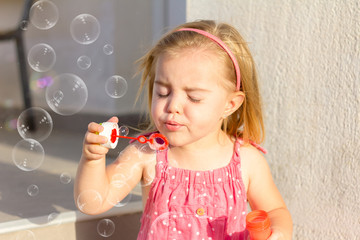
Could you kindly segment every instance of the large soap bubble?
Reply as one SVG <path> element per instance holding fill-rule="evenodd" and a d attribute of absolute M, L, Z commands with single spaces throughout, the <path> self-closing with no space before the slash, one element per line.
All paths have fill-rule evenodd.
<path fill-rule="evenodd" d="M 44 43 L 40 43 L 35 45 L 29 50 L 28 55 L 28 62 L 31 68 L 36 71 L 39 72 L 45 72 L 51 69 L 54 65 L 56 61 L 56 54 L 54 50 L 50 45 Z"/>
<path fill-rule="evenodd" d="M 99 192 L 95 191 L 96 190 L 88 189 L 90 190 L 85 190 L 78 195 L 76 203 L 77 203 L 77 207 L 78 207 L 80 211 L 90 213 L 96 213 L 101 207 L 103 203 L 103 200 Z"/>
<path fill-rule="evenodd" d="M 44 158 L 44 150 L 41 144 L 37 141 L 33 139 L 24 139 L 20 141 L 14 146 L 12 153 L 12 156 L 14 164 L 20 169 L 24 171 L 32 171 L 38 168 L 42 165 Z"/>
<path fill-rule="evenodd" d="M 35 2 L 32 6 L 30 10 L 30 22 L 37 28 L 42 30 L 46 30 L 52 28 L 57 22 L 59 18 L 59 15 L 58 10 L 56 6 L 53 2 L 46 0 L 40 0 Z"/>
<path fill-rule="evenodd" d="M 83 108 L 87 101 L 88 95 L 88 91 L 86 86 L 82 79 L 76 75 L 68 73 L 64 73 L 54 77 L 53 81 L 46 89 L 46 100 L 50 108 L 55 112 L 61 115 L 72 115 L 78 112 Z"/>
<path fill-rule="evenodd" d="M 114 75 L 107 79 L 105 85 L 105 90 L 108 95 L 113 98 L 119 98 L 123 97 L 126 93 L 128 89 L 128 85 L 126 80 L 122 77 L 117 75 Z"/>
<path fill-rule="evenodd" d="M 24 139 L 34 139 L 38 141 L 43 141 L 49 136 L 52 131 L 53 127 L 53 122 L 51 117 L 49 113 L 43 109 L 38 107 L 34 107 L 27 109 L 20 114 L 17 121 L 17 129 L 20 135 Z"/>
<path fill-rule="evenodd" d="M 87 45 L 92 43 L 95 42 L 98 38 L 100 34 L 100 25 L 97 19 L 93 16 L 89 14 L 80 14 L 73 19 L 70 25 L 70 32 L 73 39 L 77 42 L 81 44 Z"/>

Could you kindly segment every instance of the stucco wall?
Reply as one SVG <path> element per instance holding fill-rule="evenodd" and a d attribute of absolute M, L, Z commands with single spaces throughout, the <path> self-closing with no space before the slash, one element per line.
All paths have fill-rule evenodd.
<path fill-rule="evenodd" d="M 264 145 L 268 150 L 267 158 L 272 169 L 274 178 L 292 214 L 294 222 L 294 239 L 360 239 L 360 233 L 360 104 L 360 52 L 359 48 L 360 24 L 360 6 L 358 0 L 340 1 L 311 0 L 299 1 L 283 1 L 279 0 L 265 1 L 237 0 L 187 0 L 187 20 L 204 19 L 212 19 L 228 22 L 235 25 L 248 41 L 258 67 L 262 94 L 264 102 L 267 137 Z"/>

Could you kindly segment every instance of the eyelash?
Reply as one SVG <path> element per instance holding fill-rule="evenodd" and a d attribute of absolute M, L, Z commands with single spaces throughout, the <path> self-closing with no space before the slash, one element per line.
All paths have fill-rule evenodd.
<path fill-rule="evenodd" d="M 188 99 L 192 102 L 194 103 L 198 103 L 202 100 L 192 98 L 189 96 L 188 95 Z"/>
<path fill-rule="evenodd" d="M 193 98 L 189 96 L 188 95 L 188 99 L 192 102 L 195 103 L 199 103 L 201 100 Z M 160 98 L 165 98 L 169 96 L 169 94 L 163 94 L 157 93 L 157 96 Z"/>
<path fill-rule="evenodd" d="M 160 98 L 164 98 L 169 96 L 169 94 L 163 94 L 157 93 L 157 96 Z"/>

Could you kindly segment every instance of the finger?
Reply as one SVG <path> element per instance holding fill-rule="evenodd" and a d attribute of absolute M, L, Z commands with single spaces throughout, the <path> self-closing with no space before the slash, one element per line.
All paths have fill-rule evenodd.
<path fill-rule="evenodd" d="M 279 240 L 283 239 L 283 234 L 280 232 L 273 229 L 272 228 L 272 233 L 268 239 L 266 240 Z"/>
<path fill-rule="evenodd" d="M 91 160 L 95 160 L 99 159 L 104 158 L 108 151 L 108 149 L 99 145 L 88 145 L 84 148 L 83 155 L 84 155 L 86 159 Z"/>
<path fill-rule="evenodd" d="M 118 123 L 118 118 L 115 116 L 111 117 L 108 121 L 109 122 L 113 122 Z"/>
<path fill-rule="evenodd" d="M 97 155 L 102 155 L 100 156 L 106 155 L 109 150 L 109 149 L 100 145 L 88 145 L 87 147 L 87 151 L 92 154 Z"/>
<path fill-rule="evenodd" d="M 107 142 L 108 141 L 107 137 L 99 135 L 95 133 L 87 132 L 85 136 L 85 142 L 89 144 L 103 144 Z"/>
<path fill-rule="evenodd" d="M 104 127 L 97 123 L 93 122 L 92 122 L 88 124 L 88 131 L 94 133 L 98 132 L 102 132 L 104 128 Z"/>

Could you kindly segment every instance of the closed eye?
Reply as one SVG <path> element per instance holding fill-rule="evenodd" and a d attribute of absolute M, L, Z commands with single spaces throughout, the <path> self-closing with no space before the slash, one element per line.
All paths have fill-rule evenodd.
<path fill-rule="evenodd" d="M 196 103 L 202 102 L 200 101 L 202 100 L 194 97 L 188 96 L 188 98 L 191 102 Z"/>
<path fill-rule="evenodd" d="M 169 96 L 169 94 L 159 94 L 158 92 L 157 96 L 160 98 L 165 98 Z"/>

